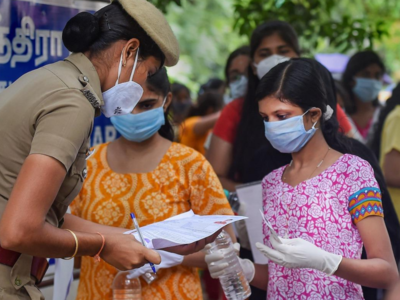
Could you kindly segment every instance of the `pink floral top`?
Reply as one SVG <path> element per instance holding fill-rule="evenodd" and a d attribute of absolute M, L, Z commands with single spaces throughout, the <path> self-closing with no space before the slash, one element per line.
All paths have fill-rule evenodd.
<path fill-rule="evenodd" d="M 285 166 L 275 170 L 265 177 L 262 184 L 264 213 L 266 218 L 281 237 L 295 238 L 300 237 L 331 253 L 335 253 L 347 258 L 360 259 L 363 245 L 360 234 L 356 226 L 357 222 L 371 215 L 383 216 L 380 189 L 375 179 L 373 170 L 369 163 L 353 155 L 346 154 L 341 157 L 330 167 L 320 174 L 293 187 L 281 180 Z M 329 276 L 319 271 L 312 269 L 289 269 L 269 261 L 269 271 L 268 299 L 364 299 L 361 286 L 336 276 Z M 264 225 L 265 244 L 271 247 L 269 240 L 269 232 Z"/>

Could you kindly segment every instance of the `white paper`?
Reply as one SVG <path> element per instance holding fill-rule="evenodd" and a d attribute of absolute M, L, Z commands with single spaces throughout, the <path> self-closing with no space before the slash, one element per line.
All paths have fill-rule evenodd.
<path fill-rule="evenodd" d="M 255 243 L 258 242 L 263 243 L 264 238 L 262 218 L 261 217 L 259 211 L 263 206 L 261 181 L 256 183 L 248 184 L 239 186 L 236 188 L 237 194 L 241 203 L 245 203 L 246 207 L 245 217 L 246 215 L 247 219 L 245 221 L 246 225 L 252 252 L 253 256 L 254 262 L 260 264 L 268 264 L 268 259 L 255 247 Z"/>
<path fill-rule="evenodd" d="M 246 217 L 223 215 L 210 215 L 202 216 L 196 215 L 191 211 L 189 211 L 166 220 L 141 227 L 140 228 L 143 237 L 149 248 L 156 249 L 162 249 L 168 247 L 187 244 L 190 244 L 210 236 L 227 225 L 239 220 L 245 219 Z M 138 238 L 138 234 L 136 230 L 126 231 L 125 234 L 133 234 L 137 240 Z"/>

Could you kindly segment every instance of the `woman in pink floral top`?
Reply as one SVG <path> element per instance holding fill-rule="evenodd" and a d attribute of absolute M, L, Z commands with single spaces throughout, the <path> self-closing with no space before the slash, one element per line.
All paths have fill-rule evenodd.
<path fill-rule="evenodd" d="M 383 212 L 380 197 L 380 191 L 374 176 L 373 170 L 368 163 L 356 156 L 345 154 L 320 174 L 293 187 L 281 179 L 286 167 L 275 170 L 264 179 L 262 184 L 265 216 L 280 237 L 295 238 L 301 238 L 324 250 L 344 257 L 361 259 L 363 242 L 356 224 L 370 215 L 383 216 Z M 360 285 L 335 276 L 328 276 L 321 272 L 311 269 L 288 269 L 270 261 L 268 270 L 269 276 L 268 295 L 270 299 L 291 299 L 302 296 L 306 299 L 363 299 L 362 290 Z M 265 228 L 266 244 L 270 246 L 269 239 L 269 231 Z"/>
<path fill-rule="evenodd" d="M 292 163 L 268 174 L 262 181 L 265 243 L 256 243 L 256 247 L 269 259 L 268 265 L 253 265 L 247 260 L 240 260 L 245 276 L 254 287 L 267 289 L 267 299 L 364 299 L 361 286 L 386 289 L 397 281 L 398 272 L 384 220 L 380 189 L 375 179 L 373 170 L 369 163 L 354 155 L 342 153 L 352 153 L 339 134 L 336 118 L 331 118 L 333 111 L 327 103 L 332 91 L 323 84 L 324 72 L 319 64 L 309 59 L 293 59 L 276 66 L 260 80 L 256 93 L 260 114 L 264 120 L 266 138 L 279 152 L 292 154 Z M 206 257 L 211 275 L 215 277 L 222 275 L 227 265 L 223 260 L 224 252 L 219 256 Z M 362 246 L 366 249 L 367 259 L 361 259 Z"/>

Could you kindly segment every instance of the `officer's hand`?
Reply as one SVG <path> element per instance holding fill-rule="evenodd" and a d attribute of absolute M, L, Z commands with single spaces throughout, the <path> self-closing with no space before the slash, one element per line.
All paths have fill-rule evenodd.
<path fill-rule="evenodd" d="M 161 258 L 157 251 L 148 249 L 136 240 L 133 235 L 117 234 L 113 235 L 105 235 L 105 245 L 103 250 L 100 256 L 105 261 L 120 270 L 131 270 L 140 267 L 149 262 L 156 264 L 160 264 Z"/>

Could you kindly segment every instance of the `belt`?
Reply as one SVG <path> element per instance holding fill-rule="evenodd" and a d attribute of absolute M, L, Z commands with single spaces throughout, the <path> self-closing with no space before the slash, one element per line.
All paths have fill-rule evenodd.
<path fill-rule="evenodd" d="M 47 259 L 38 257 L 33 257 L 31 268 L 31 274 L 35 279 L 35 285 L 39 284 L 42 280 L 47 270 L 49 265 Z M 14 266 L 21 254 L 17 252 L 5 249 L 4 250 L 1 246 L 0 249 L 0 264 L 2 264 L 8 266 L 12 268 Z"/>

